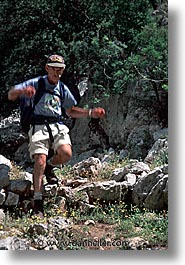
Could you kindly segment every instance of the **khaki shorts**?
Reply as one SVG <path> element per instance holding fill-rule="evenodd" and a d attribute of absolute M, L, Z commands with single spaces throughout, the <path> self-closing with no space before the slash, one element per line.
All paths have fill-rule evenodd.
<path fill-rule="evenodd" d="M 35 125 L 34 134 L 32 134 L 33 130 L 33 128 L 30 129 L 28 134 L 29 136 L 29 150 L 31 159 L 32 159 L 34 154 L 44 154 L 48 155 L 49 148 L 52 148 L 56 153 L 57 148 L 63 144 L 67 144 L 71 145 L 71 139 L 70 141 L 69 131 L 68 127 L 62 124 L 55 123 L 57 124 L 51 124 L 49 125 L 51 129 L 54 140 L 54 141 L 55 142 L 51 143 L 47 127 L 44 125 Z"/>

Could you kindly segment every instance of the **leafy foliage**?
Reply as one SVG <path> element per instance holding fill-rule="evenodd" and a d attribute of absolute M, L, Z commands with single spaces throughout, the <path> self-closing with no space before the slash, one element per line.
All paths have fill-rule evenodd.
<path fill-rule="evenodd" d="M 3 98 L 5 93 L 4 88 L 5 86 L 8 90 L 10 86 L 23 80 L 40 74 L 44 74 L 45 57 L 52 53 L 59 53 L 64 56 L 67 64 L 67 71 L 76 77 L 77 81 L 85 74 L 92 82 L 98 98 L 98 96 L 108 96 L 112 93 L 122 93 L 130 82 L 142 82 L 143 87 L 147 89 L 154 89 L 154 83 L 157 87 L 155 91 L 162 88 L 167 88 L 167 24 L 163 22 L 166 17 L 167 1 L 153 0 L 155 1 L 143 0 L 134 1 L 126 0 L 110 0 L 104 1 L 96 0 L 92 1 L 82 0 L 53 0 L 51 6 L 51 2 L 47 0 L 35 1 L 37 0 L 2 0 L 0 11 L 0 36 L 1 40 L 0 47 L 1 72 L 0 83 L 1 97 Z M 154 6 L 158 9 L 153 10 Z"/>

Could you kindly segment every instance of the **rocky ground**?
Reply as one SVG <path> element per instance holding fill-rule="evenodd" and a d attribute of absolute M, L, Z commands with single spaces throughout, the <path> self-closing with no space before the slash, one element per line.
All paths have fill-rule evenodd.
<path fill-rule="evenodd" d="M 60 186 L 45 184 L 44 194 L 46 199 L 55 198 L 54 203 L 49 206 L 59 210 L 59 215 L 49 216 L 41 223 L 36 220 L 32 223 L 31 219 L 26 217 L 26 228 L 27 234 L 25 237 L 25 229 L 16 229 L 17 225 L 12 227 L 6 225 L 7 221 L 7 209 L 19 209 L 23 212 L 22 219 L 22 223 L 24 226 L 25 214 L 28 214 L 32 206 L 33 195 L 32 178 L 33 165 L 30 160 L 27 149 L 27 139 L 19 132 L 19 117 L 16 112 L 9 117 L 1 121 L 0 128 L 0 140 L 1 142 L 0 153 L 0 219 L 2 224 L 0 228 L 0 249 L 53 249 L 76 248 L 81 249 L 86 244 L 86 249 L 98 249 L 103 250 L 120 248 L 125 249 L 167 249 L 167 246 L 157 245 L 151 245 L 151 243 L 138 236 L 130 238 L 122 236 L 116 237 L 116 230 L 117 224 L 108 224 L 104 222 L 88 219 L 81 222 L 74 223 L 70 216 L 65 217 L 65 211 L 71 206 L 82 209 L 82 213 L 94 209 L 94 202 L 100 200 L 105 202 L 122 201 L 126 203 L 132 203 L 139 207 L 144 207 L 150 210 L 160 211 L 162 210 L 166 211 L 168 207 L 168 163 L 167 156 L 168 148 L 167 135 L 165 130 L 159 130 L 155 135 L 155 141 L 145 158 L 141 161 L 134 159 L 128 160 L 125 150 L 115 150 L 111 147 L 106 151 L 99 149 L 88 150 L 74 156 L 69 166 L 70 170 L 64 172 L 63 169 L 59 170 Z M 20 219 L 20 211 L 18 215 Z"/>

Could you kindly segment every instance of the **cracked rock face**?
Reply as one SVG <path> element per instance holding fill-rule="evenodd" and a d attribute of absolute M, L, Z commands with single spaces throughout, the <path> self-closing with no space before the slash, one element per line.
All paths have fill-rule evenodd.
<path fill-rule="evenodd" d="M 85 151 L 100 147 L 107 150 L 110 147 L 122 149 L 129 153 L 130 157 L 134 159 L 144 159 L 148 153 L 149 150 L 156 140 L 167 135 L 167 128 L 164 128 L 166 125 L 161 130 L 161 122 L 156 114 L 158 112 L 158 108 L 156 105 L 156 99 L 153 91 L 145 91 L 141 88 L 132 86 L 132 88 L 128 87 L 123 95 L 113 95 L 100 103 L 106 111 L 106 115 L 104 119 L 98 120 L 77 119 L 74 127 L 71 132 L 71 134 L 73 145 L 74 153 L 78 155 Z M 91 84 L 89 84 L 89 90 L 87 95 L 81 101 L 82 105 L 86 105 L 91 98 L 93 89 L 91 88 Z M 166 99 L 168 94 L 161 91 L 161 96 Z"/>

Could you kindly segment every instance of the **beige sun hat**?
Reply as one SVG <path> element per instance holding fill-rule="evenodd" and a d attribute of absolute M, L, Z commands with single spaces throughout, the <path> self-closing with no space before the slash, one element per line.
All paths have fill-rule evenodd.
<path fill-rule="evenodd" d="M 64 58 L 62 56 L 55 54 L 50 56 L 49 57 L 46 64 L 49 66 L 56 67 L 65 68 L 65 66 L 66 66 L 64 62 Z"/>

